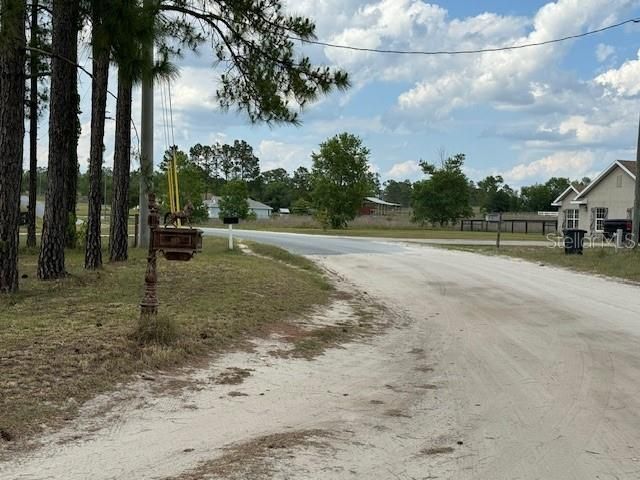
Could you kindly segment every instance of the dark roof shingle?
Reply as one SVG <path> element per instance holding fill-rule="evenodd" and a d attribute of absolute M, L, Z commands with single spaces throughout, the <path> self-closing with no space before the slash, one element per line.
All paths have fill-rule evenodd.
<path fill-rule="evenodd" d="M 619 160 L 619 164 L 620 163 L 628 170 L 634 175 L 636 175 L 637 168 L 637 164 L 636 161 L 623 160 Z"/>

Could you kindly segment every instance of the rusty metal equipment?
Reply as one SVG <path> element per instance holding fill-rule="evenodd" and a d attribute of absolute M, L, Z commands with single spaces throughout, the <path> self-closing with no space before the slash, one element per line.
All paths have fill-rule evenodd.
<path fill-rule="evenodd" d="M 160 227 L 152 229 L 151 236 L 151 242 L 154 249 L 163 253 L 164 257 L 168 260 L 188 261 L 192 258 L 194 254 L 202 251 L 202 230 L 190 228 Z"/>
<path fill-rule="evenodd" d="M 202 237 L 203 231 L 199 229 L 170 227 L 160 227 L 159 222 L 160 218 L 154 192 L 148 194 L 149 210 L 148 220 L 150 231 L 150 238 L 145 277 L 143 298 L 140 304 L 141 310 L 141 317 L 156 317 L 159 303 L 157 296 L 157 253 L 161 251 L 167 260 L 187 261 L 193 258 L 194 254 L 202 251 Z"/>

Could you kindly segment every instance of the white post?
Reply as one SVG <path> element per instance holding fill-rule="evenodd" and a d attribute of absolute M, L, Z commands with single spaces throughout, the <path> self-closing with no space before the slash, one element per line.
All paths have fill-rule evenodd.
<path fill-rule="evenodd" d="M 622 248 L 623 240 L 623 229 L 617 229 L 616 232 L 616 249 Z"/>
<path fill-rule="evenodd" d="M 233 250 L 234 246 L 233 248 L 233 226 L 234 225 L 230 224 L 228 226 L 229 238 L 228 236 L 229 246 L 229 250 Z"/>

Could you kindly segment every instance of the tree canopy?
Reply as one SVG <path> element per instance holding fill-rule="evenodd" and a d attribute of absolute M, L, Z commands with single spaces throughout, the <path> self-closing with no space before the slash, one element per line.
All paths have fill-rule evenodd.
<path fill-rule="evenodd" d="M 159 18 L 176 37 L 189 40 L 189 46 L 195 49 L 200 45 L 210 42 L 220 73 L 220 87 L 215 91 L 220 104 L 225 109 L 234 108 L 245 113 L 252 122 L 263 121 L 269 123 L 300 123 L 298 108 L 303 106 L 335 88 L 346 89 L 349 85 L 348 75 L 343 71 L 322 66 L 314 66 L 309 57 L 295 53 L 295 39 L 315 39 L 315 24 L 308 18 L 296 15 L 288 15 L 283 11 L 282 0 L 252 0 L 232 2 L 221 0 L 202 2 L 195 0 L 160 0 L 157 6 L 160 13 Z M 163 46 L 170 50 L 172 45 L 168 43 Z"/>
<path fill-rule="evenodd" d="M 462 170 L 465 158 L 465 154 L 460 153 L 443 161 L 440 167 L 426 162 L 420 163 L 425 174 L 429 175 L 429 178 L 415 183 L 412 201 L 414 221 L 436 223 L 442 226 L 449 222 L 471 215 L 469 180 Z"/>
<path fill-rule="evenodd" d="M 409 207 L 411 203 L 413 185 L 409 179 L 403 181 L 387 180 L 383 185 L 383 199 L 388 202 L 397 203 L 405 207 Z"/>
<path fill-rule="evenodd" d="M 349 220 L 355 218 L 365 196 L 369 194 L 375 187 L 374 176 L 370 170 L 368 160 L 370 151 L 362 144 L 360 137 L 347 133 L 341 133 L 322 143 L 318 153 L 312 153 L 313 166 L 311 175 L 312 193 L 313 202 L 319 217 L 325 226 L 330 226 L 334 228 L 344 228 Z"/>
<path fill-rule="evenodd" d="M 222 219 L 225 217 L 237 217 L 241 219 L 247 219 L 249 216 L 248 191 L 246 183 L 243 180 L 235 179 L 226 183 L 222 189 L 222 195 L 219 201 L 219 218 Z"/>
<path fill-rule="evenodd" d="M 554 199 L 558 197 L 564 190 L 569 187 L 570 183 L 569 178 L 553 177 L 543 184 L 536 184 L 529 186 L 521 187 L 521 197 L 524 208 L 529 211 L 545 211 L 549 210 Z"/>

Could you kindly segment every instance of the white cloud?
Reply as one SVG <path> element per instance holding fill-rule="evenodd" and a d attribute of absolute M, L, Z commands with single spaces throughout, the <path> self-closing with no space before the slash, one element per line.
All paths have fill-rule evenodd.
<path fill-rule="evenodd" d="M 261 166 L 261 170 L 265 171 L 277 168 L 283 168 L 290 173 L 300 166 L 309 166 L 311 149 L 302 145 L 287 143 L 271 140 L 262 140 L 256 150 L 256 154 L 260 160 Z"/>
<path fill-rule="evenodd" d="M 386 172 L 386 177 L 394 179 L 398 179 L 403 180 L 408 178 L 413 179 L 417 177 L 422 171 L 420 166 L 417 161 L 409 160 L 408 161 L 396 163 Z"/>
<path fill-rule="evenodd" d="M 218 109 L 218 105 L 215 95 L 217 84 L 217 77 L 214 69 L 207 67 L 184 67 L 180 69 L 180 78 L 171 82 L 171 99 L 173 108 L 177 110 L 200 109 L 205 109 L 214 110 Z M 167 102 L 168 90 L 158 83 L 155 92 L 157 105 L 161 105 L 164 91 L 165 102 Z"/>
<path fill-rule="evenodd" d="M 565 43 L 547 46 L 437 60 L 431 68 L 423 70 L 423 78 L 417 81 L 412 88 L 401 94 L 398 99 L 398 108 L 404 111 L 418 110 L 424 114 L 439 118 L 447 115 L 456 108 L 487 102 L 493 106 L 534 104 L 541 93 L 538 85 L 551 77 L 550 69 L 567 50 L 571 44 Z M 470 37 L 466 43 L 458 42 L 457 24 L 455 20 L 446 25 L 446 43 L 458 49 L 494 47 L 509 44 L 518 44 L 538 42 L 582 32 L 587 28 L 597 27 L 611 23 L 616 15 L 633 3 L 627 0 L 612 1 L 608 0 L 559 0 L 541 7 L 532 20 L 533 30 L 526 35 L 521 34 L 526 24 L 520 17 L 502 17 L 485 14 L 464 20 L 465 26 L 477 23 L 480 30 L 487 24 L 497 26 L 494 30 Z M 602 11 L 616 12 L 603 16 Z"/>
<path fill-rule="evenodd" d="M 584 143 L 594 143 L 601 142 L 616 134 L 620 125 L 616 124 L 599 125 L 591 123 L 585 116 L 578 115 L 571 116 L 560 123 L 558 128 L 558 132 L 563 135 L 568 134 L 573 134 L 578 141 Z"/>
<path fill-rule="evenodd" d="M 615 49 L 613 46 L 601 43 L 597 45 L 595 53 L 597 60 L 602 63 L 615 53 Z"/>
<path fill-rule="evenodd" d="M 638 52 L 638 59 L 626 61 L 619 69 L 612 69 L 598 76 L 594 80 L 595 83 L 605 87 L 608 93 L 619 96 L 630 97 L 640 94 L 640 49 Z"/>
<path fill-rule="evenodd" d="M 594 154 L 589 151 L 569 151 L 565 152 L 557 152 L 529 163 L 522 163 L 515 166 L 509 170 L 502 173 L 503 177 L 507 183 L 515 183 L 517 184 L 529 179 L 538 179 L 547 178 L 553 176 L 567 176 L 573 178 L 580 177 L 590 172 L 594 161 Z"/>

